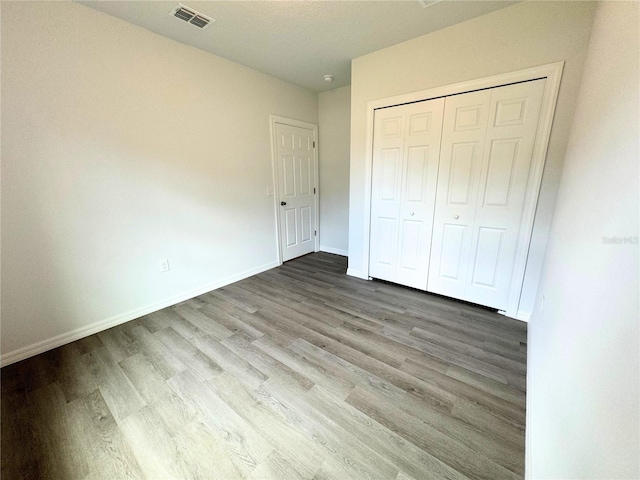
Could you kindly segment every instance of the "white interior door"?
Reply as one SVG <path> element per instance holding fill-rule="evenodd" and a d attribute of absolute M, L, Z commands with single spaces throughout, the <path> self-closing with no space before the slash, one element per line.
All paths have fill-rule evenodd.
<path fill-rule="evenodd" d="M 280 237 L 282 260 L 286 261 L 311 252 L 315 251 L 316 221 L 316 209 L 315 205 L 316 185 L 315 171 L 316 173 L 313 130 L 280 123 L 276 123 L 276 163 L 280 216 Z"/>
<path fill-rule="evenodd" d="M 506 309 L 511 284 L 516 248 L 545 82 L 544 79 L 450 97 L 446 98 L 440 165 L 428 286 L 429 291 L 500 309 Z"/>
<path fill-rule="evenodd" d="M 383 109 L 375 112 L 374 131 L 374 149 L 372 179 L 371 240 L 369 270 L 371 276 L 416 288 L 426 290 L 438 168 L 444 98 Z"/>

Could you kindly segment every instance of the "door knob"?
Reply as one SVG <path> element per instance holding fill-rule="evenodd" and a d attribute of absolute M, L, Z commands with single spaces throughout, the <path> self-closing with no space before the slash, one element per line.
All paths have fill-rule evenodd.
<path fill-rule="evenodd" d="M 413 216 L 414 216 L 414 212 L 411 212 L 410 215 Z"/>
<path fill-rule="evenodd" d="M 284 201 L 281 201 L 280 204 L 282 206 L 284 206 L 288 204 Z"/>
<path fill-rule="evenodd" d="M 454 215 L 454 219 L 459 219 L 459 215 Z"/>

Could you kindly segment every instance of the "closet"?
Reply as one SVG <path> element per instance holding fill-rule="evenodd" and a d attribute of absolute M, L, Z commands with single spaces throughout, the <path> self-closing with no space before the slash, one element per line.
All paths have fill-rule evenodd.
<path fill-rule="evenodd" d="M 542 79 L 375 110 L 374 120 L 369 269 L 369 276 L 503 310 L 506 310 L 511 283 L 523 280 L 513 278 L 515 257 L 543 95 L 546 80 Z"/>

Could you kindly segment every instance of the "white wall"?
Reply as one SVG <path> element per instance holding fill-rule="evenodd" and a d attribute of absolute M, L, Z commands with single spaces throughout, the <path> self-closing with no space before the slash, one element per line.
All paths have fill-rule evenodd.
<path fill-rule="evenodd" d="M 155 34 L 81 5 L 64 2 L 2 2 L 2 352 L 4 361 L 40 342 L 69 340 L 68 332 L 90 333 L 92 326 L 123 320 L 220 284 L 241 274 L 275 266 L 277 257 L 274 198 L 266 196 L 266 188 L 272 184 L 269 113 L 317 123 L 317 95 L 269 76 Z M 158 260 L 169 258 L 171 272 L 159 274 Z"/>
<path fill-rule="evenodd" d="M 520 306 L 521 313 L 526 314 L 532 310 L 557 188 L 561 166 L 575 105 L 578 87 L 595 7 L 594 2 L 531 2 L 520 3 L 477 18 L 356 59 L 352 62 L 351 149 L 350 211 L 349 218 L 349 269 L 355 274 L 362 271 L 368 261 L 363 250 L 364 239 L 369 233 L 364 229 L 365 153 L 366 131 L 366 106 L 368 101 L 427 89 L 565 60 L 565 65 L 540 195 Z"/>
<path fill-rule="evenodd" d="M 606 2 L 598 6 L 566 157 L 534 315 L 529 326 L 527 415 L 527 477 L 534 479 L 635 479 L 640 478 L 639 400 L 639 248 L 637 243 L 603 244 L 603 237 L 634 237 L 636 242 L 639 235 L 638 207 L 640 203 L 639 189 L 640 27 L 638 2 Z"/>
<path fill-rule="evenodd" d="M 320 250 L 347 256 L 348 250 L 349 208 L 349 175 L 351 95 L 350 85 L 336 89 L 323 92 L 318 95 L 319 141 L 320 212 Z"/>

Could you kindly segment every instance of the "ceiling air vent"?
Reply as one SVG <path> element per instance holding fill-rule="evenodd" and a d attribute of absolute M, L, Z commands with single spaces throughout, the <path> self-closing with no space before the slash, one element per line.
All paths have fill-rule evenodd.
<path fill-rule="evenodd" d="M 189 7 L 187 7 L 182 4 L 178 4 L 169 14 L 173 16 L 188 23 L 197 27 L 201 29 L 205 29 L 215 20 L 194 10 Z"/>

